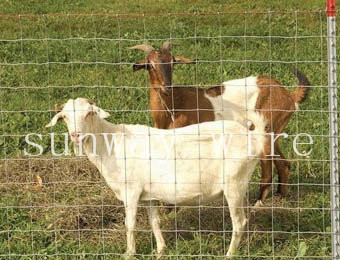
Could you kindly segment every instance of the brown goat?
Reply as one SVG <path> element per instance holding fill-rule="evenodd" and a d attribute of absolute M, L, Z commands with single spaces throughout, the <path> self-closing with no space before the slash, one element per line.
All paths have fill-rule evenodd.
<path fill-rule="evenodd" d="M 150 77 L 150 105 L 155 127 L 165 129 L 175 128 L 207 121 L 222 120 L 236 120 L 246 123 L 246 112 L 250 110 L 262 112 L 269 123 L 268 132 L 272 132 L 276 135 L 282 133 L 293 113 L 306 97 L 308 89 L 309 81 L 299 70 L 294 71 L 299 81 L 299 87 L 293 92 L 287 90 L 277 81 L 267 76 L 249 77 L 225 82 L 220 85 L 206 89 L 196 87 L 172 86 L 172 79 L 173 65 L 177 63 L 194 63 L 195 60 L 174 56 L 170 53 L 171 43 L 165 42 L 159 51 L 147 44 L 139 45 L 129 48 L 145 51 L 146 59 L 133 65 L 133 70 L 147 69 Z M 272 179 L 272 160 L 276 166 L 279 178 L 278 193 L 282 196 L 286 196 L 289 171 L 289 163 L 279 149 L 278 141 L 274 145 L 274 153 L 277 157 L 264 156 L 271 154 L 270 136 L 268 139 L 261 162 L 262 172 L 260 195 L 257 203 L 262 203 L 268 194 Z"/>

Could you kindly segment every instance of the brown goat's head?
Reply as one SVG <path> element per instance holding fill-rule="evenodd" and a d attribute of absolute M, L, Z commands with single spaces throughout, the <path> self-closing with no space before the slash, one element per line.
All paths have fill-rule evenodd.
<path fill-rule="evenodd" d="M 163 92 L 167 94 L 168 90 L 167 87 L 172 85 L 172 79 L 173 65 L 177 63 L 188 64 L 196 62 L 196 60 L 189 59 L 182 57 L 177 57 L 173 56 L 170 52 L 172 44 L 169 42 L 164 42 L 162 48 L 159 50 L 154 49 L 151 45 L 146 44 L 138 45 L 128 48 L 131 49 L 136 49 L 144 51 L 146 58 L 133 65 L 133 70 L 136 71 L 142 69 L 147 69 L 149 73 L 151 85 L 155 87 L 160 87 Z"/>

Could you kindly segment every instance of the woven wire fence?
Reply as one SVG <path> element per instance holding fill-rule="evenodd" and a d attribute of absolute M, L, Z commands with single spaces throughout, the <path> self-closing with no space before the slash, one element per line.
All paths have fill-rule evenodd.
<path fill-rule="evenodd" d="M 239 258 L 312 259 L 316 258 L 331 259 L 330 167 L 329 152 L 327 57 L 327 27 L 325 11 L 253 12 L 109 15 L 105 14 L 0 16 L 0 23 L 0 220 L 0 256 L 5 259 L 25 257 L 29 259 L 76 257 L 90 259 L 106 258 L 117 259 L 124 254 L 126 247 L 123 204 L 117 200 L 96 168 L 85 157 L 51 155 L 50 129 L 43 128 L 55 114 L 54 105 L 64 103 L 70 98 L 84 97 L 95 101 L 98 106 L 111 113 L 109 121 L 115 124 L 141 124 L 153 126 L 149 105 L 149 79 L 146 71 L 133 72 L 132 65 L 145 57 L 142 53 L 129 50 L 128 47 L 147 42 L 159 48 L 165 40 L 175 43 L 172 54 L 199 60 L 194 64 L 178 65 L 174 68 L 173 81 L 175 85 L 207 87 L 218 85 L 225 81 L 255 75 L 266 75 L 276 79 L 292 92 L 297 86 L 297 78 L 289 71 L 295 66 L 311 80 L 309 95 L 293 115 L 284 131 L 290 137 L 280 140 L 281 149 L 291 163 L 287 197 L 276 196 L 277 176 L 274 172 L 271 192 L 260 209 L 252 207 L 258 197 L 261 177 L 260 166 L 252 175 L 246 199 L 246 210 L 249 221 L 238 252 Z M 230 242 L 232 227 L 226 201 L 221 198 L 208 205 L 184 206 L 177 210 L 169 210 L 170 206 L 161 204 L 161 227 L 168 246 L 162 257 L 185 259 L 196 258 L 208 259 L 225 257 Z M 144 206 L 139 207 L 136 230 L 137 258 L 143 259 L 156 258 L 155 243 Z M 293 140 L 300 133 L 308 133 L 313 139 L 313 145 L 298 145 L 301 154 L 312 150 L 309 156 L 298 156 L 293 149 Z M 32 155 L 40 152 L 27 144 L 24 137 L 30 133 L 40 133 L 42 138 L 31 139 L 42 146 L 44 152 L 38 156 L 25 156 L 23 152 L 27 148 Z M 56 151 L 63 152 L 65 123 L 54 127 Z"/>

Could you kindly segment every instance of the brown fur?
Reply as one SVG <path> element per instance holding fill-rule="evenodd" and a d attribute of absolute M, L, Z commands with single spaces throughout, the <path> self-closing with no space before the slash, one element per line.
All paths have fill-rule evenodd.
<path fill-rule="evenodd" d="M 299 87 L 293 92 L 287 90 L 277 81 L 268 77 L 258 77 L 257 84 L 260 90 L 256 105 L 256 111 L 260 111 L 265 117 L 269 125 L 267 132 L 274 132 L 275 135 L 282 133 L 292 115 L 296 108 L 295 103 L 299 103 L 303 101 L 307 93 L 308 89 L 304 84 L 309 84 L 307 78 L 299 72 L 300 73 L 299 82 Z M 278 140 L 275 142 L 274 149 L 274 154 L 280 156 L 274 157 L 264 156 L 271 154 L 270 136 L 268 139 L 261 162 L 262 172 L 260 195 L 259 200 L 263 201 L 269 192 L 270 185 L 272 181 L 272 162 L 274 161 L 279 177 L 278 193 L 282 196 L 285 196 L 287 192 L 287 186 L 285 185 L 288 181 L 290 164 L 279 149 Z M 302 79 L 301 74 L 304 78 Z"/>
<path fill-rule="evenodd" d="M 156 87 L 150 87 L 150 107 L 154 121 L 155 127 L 163 129 L 170 129 L 208 121 L 214 121 L 215 118 L 212 104 L 204 95 L 204 90 L 196 87 L 185 87 L 176 86 L 172 87 L 168 87 L 168 94 L 165 94 Z"/>
<path fill-rule="evenodd" d="M 214 121 L 215 119 L 212 103 L 203 95 L 215 97 L 223 94 L 225 90 L 224 86 L 217 86 L 207 89 L 191 87 L 172 86 L 172 72 L 174 63 L 192 63 L 195 61 L 181 57 L 175 57 L 170 54 L 169 50 L 162 49 L 161 51 L 152 50 L 144 61 L 134 65 L 134 70 L 145 68 L 148 70 L 150 79 L 150 107 L 156 128 L 169 129 L 209 121 Z M 309 84 L 308 79 L 296 69 L 295 73 L 299 81 L 299 87 L 293 92 L 287 90 L 277 81 L 268 77 L 260 76 L 257 81 L 260 91 L 256 105 L 256 110 L 263 114 L 268 121 L 269 125 L 265 130 L 278 134 L 282 133 L 295 109 L 295 103 L 300 104 L 305 98 L 307 94 Z M 278 191 L 282 196 L 286 195 L 287 190 L 286 183 L 288 182 L 289 168 L 289 163 L 285 158 L 279 148 L 277 140 L 274 146 L 275 154 L 280 155 L 274 158 L 263 156 L 266 154 L 271 154 L 269 141 L 267 142 L 261 162 L 262 170 L 262 175 L 260 193 L 260 200 L 264 200 L 269 192 L 269 187 L 272 181 L 272 164 L 273 160 L 278 171 L 279 179 Z M 150 66 L 152 60 L 155 67 Z"/>
<path fill-rule="evenodd" d="M 295 68 L 293 71 L 294 75 L 295 74 L 299 81 L 299 86 L 295 92 L 293 92 L 294 97 L 297 104 L 301 104 L 305 99 L 307 97 L 308 91 L 309 90 L 308 86 L 310 86 L 310 83 L 306 76 L 300 72 L 300 71 Z"/>
<path fill-rule="evenodd" d="M 215 97 L 219 96 L 223 94 L 225 90 L 225 88 L 222 84 L 221 86 L 210 87 L 210 88 L 205 90 L 205 93 L 211 97 Z"/>
<path fill-rule="evenodd" d="M 203 95 L 206 93 L 212 96 L 216 96 L 221 95 L 224 91 L 224 87 L 222 86 L 213 87 L 206 90 L 201 88 L 193 87 L 172 86 L 172 73 L 174 64 L 182 63 L 186 64 L 196 62 L 193 60 L 182 57 L 176 57 L 172 56 L 168 49 L 163 48 L 160 50 L 153 50 L 147 55 L 146 59 L 133 66 L 134 71 L 141 69 L 147 69 L 149 74 L 150 82 L 150 108 L 154 121 L 154 126 L 163 129 L 169 129 L 177 127 L 181 127 L 202 122 L 210 121 L 214 121 L 215 119 L 213 108 L 211 102 Z"/>

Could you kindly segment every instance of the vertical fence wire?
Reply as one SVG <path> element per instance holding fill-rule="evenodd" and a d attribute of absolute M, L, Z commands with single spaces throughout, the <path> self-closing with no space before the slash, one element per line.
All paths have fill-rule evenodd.
<path fill-rule="evenodd" d="M 1 119 L 3 133 L 0 137 L 4 140 L 2 144 L 3 155 L 0 159 L 3 169 L 4 194 L 10 191 L 10 186 L 14 184 L 30 186 L 34 181 L 34 171 L 35 159 L 16 157 L 8 154 L 11 148 L 9 140 L 24 137 L 23 133 L 18 130 L 7 129 L 5 116 L 23 113 L 31 118 L 41 113 L 52 114 L 53 108 L 30 108 L 29 98 L 35 90 L 48 91 L 48 102 L 51 107 L 56 100 L 65 100 L 70 96 L 75 97 L 80 89 L 88 90 L 88 95 L 105 98 L 110 94 L 120 91 L 122 108 L 114 105 L 109 107 L 107 101 L 103 102 L 106 110 L 123 115 L 123 122 L 136 120 L 131 114 L 143 115 L 151 111 L 145 105 L 142 110 L 139 106 L 126 107 L 129 101 L 125 99 L 132 90 L 139 89 L 146 93 L 148 89 L 147 82 L 144 86 L 128 85 L 112 82 L 108 84 L 100 79 L 103 66 L 109 66 L 114 70 L 118 67 L 117 79 L 126 73 L 130 73 L 129 79 L 143 77 L 131 71 L 131 56 L 138 57 L 125 50 L 138 42 L 185 41 L 192 41 L 195 58 L 200 58 L 200 52 L 207 48 L 214 55 L 213 44 L 209 45 L 210 41 L 217 41 L 217 57 L 200 59 L 192 69 L 185 69 L 187 74 L 193 71 L 193 84 L 208 88 L 212 83 L 201 82 L 203 73 L 210 74 L 209 65 L 221 66 L 217 76 L 221 82 L 234 78 L 236 73 L 232 70 L 239 65 L 243 70 L 240 75 L 247 78 L 257 64 L 260 73 L 265 72 L 275 78 L 276 73 L 284 76 L 281 82 L 286 82 L 290 76 L 276 70 L 278 66 L 294 65 L 305 68 L 306 63 L 312 67 L 324 62 L 323 55 L 323 34 L 324 12 L 315 12 L 320 25 L 320 35 L 305 35 L 298 30 L 305 24 L 297 19 L 304 14 L 297 11 L 288 13 L 265 12 L 257 14 L 267 20 L 269 31 L 267 35 L 252 35 L 252 16 L 256 13 L 244 12 L 235 15 L 243 16 L 244 20 L 236 26 L 243 27 L 241 36 L 231 30 L 227 32 L 223 26 L 224 19 L 233 14 L 216 13 L 219 28 L 211 28 L 217 35 L 203 35 L 201 31 L 202 26 L 207 26 L 200 13 L 182 15 L 166 14 L 170 30 L 169 37 L 148 36 L 151 23 L 147 23 L 148 15 L 131 18 L 119 15 L 109 16 L 100 16 L 93 14 L 87 14 L 83 16 L 36 16 L 32 17 L 20 16 L 16 21 L 20 23 L 20 37 L 16 39 L 0 38 L 0 43 L 4 45 L 19 44 L 19 48 L 14 50 L 20 53 L 21 61 L 1 60 L 0 67 L 7 69 L 19 68 L 19 86 L 10 86 L 5 83 L 0 88 L 10 98 L 9 92 L 23 92 L 22 106 L 12 106 L 4 99 L 0 99 Z M 248 202 L 246 207 L 247 215 L 251 220 L 248 224 L 239 250 L 241 258 L 266 258 L 270 259 L 291 258 L 330 258 L 328 235 L 332 234 L 333 259 L 339 259 L 339 200 L 337 100 L 335 29 L 335 17 L 328 17 L 328 43 L 329 111 L 325 110 L 323 96 L 327 87 L 321 83 L 310 86 L 313 92 L 320 91 L 320 108 L 302 107 L 289 127 L 290 135 L 294 137 L 303 126 L 303 113 L 316 113 L 329 115 L 329 136 L 323 133 L 323 129 L 313 132 L 315 137 L 322 139 L 322 150 L 326 144 L 323 140 L 329 137 L 330 157 L 330 184 L 327 183 L 328 160 L 322 157 L 309 160 L 316 164 L 321 163 L 322 176 L 313 183 L 305 180 L 303 167 L 308 163 L 304 158 L 289 157 L 296 167 L 291 172 L 291 181 L 288 185 L 291 190 L 298 191 L 277 203 L 274 187 L 280 183 L 275 181 L 275 173 L 271 183 L 272 189 L 263 208 L 253 211 L 252 205 L 256 197 L 260 181 L 252 178 L 250 187 L 256 186 L 247 193 Z M 54 251 L 34 253 L 37 236 L 44 232 L 50 232 L 48 228 L 35 228 L 36 219 L 31 211 L 28 221 L 31 228 L 16 229 L 10 222 L 15 216 L 14 210 L 42 210 L 36 207 L 36 195 L 32 192 L 27 193 L 29 197 L 27 204 L 0 204 L 0 210 L 5 210 L 5 227 L 0 226 L 0 236 L 4 234 L 6 245 L 3 250 L 0 243 L 0 257 L 23 256 L 54 256 L 61 259 L 65 256 L 123 256 L 123 247 L 116 251 L 109 251 L 113 241 L 109 239 L 109 232 L 124 234 L 124 223 L 106 225 L 108 207 L 124 208 L 118 204 L 107 203 L 106 192 L 102 191 L 99 204 L 94 206 L 88 201 L 82 201 L 84 194 L 83 189 L 107 185 L 101 180 L 85 180 L 79 171 L 89 166 L 78 158 L 62 158 L 38 157 L 52 163 L 52 177 L 44 176 L 50 181 L 52 198 L 50 202 L 41 206 L 53 212 L 52 219 Z M 220 205 L 207 206 L 199 204 L 197 208 L 183 207 L 184 213 L 175 206 L 174 216 L 165 216 L 174 222 L 175 231 L 169 223 L 163 230 L 167 234 L 169 249 L 164 256 L 177 257 L 222 258 L 227 251 L 231 235 L 228 208 L 223 199 Z M 147 225 L 137 229 L 137 249 L 143 251 L 136 256 L 155 258 L 155 240 Z M 320 40 L 320 57 L 317 61 L 301 59 L 298 54 L 299 40 Z M 214 237 L 208 232 L 205 221 L 207 211 L 217 209 L 222 209 L 222 230 L 210 230 Z M 26 53 L 26 44 L 32 43 L 45 44 L 47 61 L 27 60 Z M 10 164 L 16 160 L 28 161 L 28 181 L 15 182 Z M 330 209 L 327 198 L 323 199 L 321 204 L 305 205 L 306 191 L 321 186 L 323 196 L 327 196 L 330 188 Z M 32 67 L 43 68 L 47 66 L 47 83 L 43 86 L 33 86 L 28 69 Z M 40 38 L 24 34 L 26 22 L 41 18 L 44 26 L 44 36 Z M 308 210 L 322 213 L 321 228 L 307 230 L 302 219 Z M 275 22 L 289 18 L 292 14 L 291 24 L 294 28 L 294 36 L 275 34 Z M 118 30 L 117 37 L 102 36 L 102 29 L 95 24 L 99 18 L 108 23 L 115 20 Z M 12 243 L 13 237 L 27 233 L 30 238 L 30 253 L 20 252 Z M 279 41 L 288 41 L 293 44 L 289 50 L 293 59 L 287 60 L 277 58 L 275 47 Z M 98 217 L 100 224 L 84 228 L 81 217 L 88 208 L 99 207 L 92 217 Z M 75 227 L 71 228 L 60 225 L 60 212 L 62 211 L 76 211 Z M 66 43 L 70 46 L 70 57 L 56 61 L 53 57 L 57 43 L 62 44 Z M 118 53 L 117 60 L 101 60 L 100 48 L 102 43 L 112 43 L 117 49 L 105 49 L 106 52 Z M 320 254 L 310 255 L 305 251 L 301 242 L 319 249 L 318 245 L 309 245 L 307 241 L 320 238 L 325 242 L 320 248 Z M 185 227 L 181 221 L 187 213 L 198 209 L 198 227 Z M 77 161 L 69 167 L 69 171 L 75 170 L 77 176 L 81 181 L 70 179 L 56 179 L 65 177 L 60 171 L 60 164 L 73 162 Z M 63 185 L 74 186 L 75 202 L 66 201 L 58 191 Z M 94 234 L 100 237 L 101 250 L 91 251 L 84 246 Z M 87 29 L 94 34 L 78 35 L 74 21 L 86 23 L 88 18 L 92 25 Z M 89 68 L 87 77 L 94 71 L 94 81 L 87 84 L 78 80 L 81 66 Z M 261 43 L 269 47 L 267 58 L 259 50 L 257 57 L 253 57 L 254 45 L 264 40 L 270 43 Z M 283 240 L 296 235 L 297 239 L 291 252 L 281 252 L 280 247 L 287 246 Z M 54 79 L 56 68 L 61 69 L 64 74 L 71 73 L 70 81 L 63 83 Z M 63 244 L 68 236 L 75 240 L 77 245 L 73 252 L 64 251 Z M 141 34 L 131 32 L 133 25 L 126 29 L 126 23 L 143 20 Z M 89 48 L 83 57 L 79 57 L 78 47 L 82 44 L 93 44 L 94 49 Z M 227 55 L 226 45 L 231 52 L 238 48 L 243 50 L 243 54 L 237 58 Z M 138 240 L 139 234 L 151 243 L 148 249 L 143 250 L 138 244 L 146 241 Z M 61 23 L 56 31 L 49 31 L 50 24 L 57 21 Z M 297 227 L 289 226 L 288 221 L 297 217 Z M 88 60 L 84 57 L 94 51 L 94 60 Z M 171 52 L 182 51 L 184 57 L 186 50 L 180 46 Z M 194 32 L 180 35 L 179 31 L 185 29 Z M 287 222 L 281 223 L 286 218 L 279 215 L 279 211 L 286 213 Z M 185 19 L 194 19 L 194 23 L 188 26 Z M 186 247 L 189 243 L 195 245 L 190 252 Z M 24 125 L 26 131 L 30 130 L 30 125 L 27 121 Z M 330 210 L 332 219 L 330 224 L 327 215 Z M 122 244 L 122 238 L 117 235 L 117 243 Z M 62 95 L 60 99 L 53 98 L 56 93 Z M 66 29 L 61 25 L 66 18 Z M 174 73 L 184 68 L 177 66 Z M 217 242 L 209 248 L 211 240 Z M 0 17 L 1 21 L 12 17 Z M 321 121 L 321 129 L 327 125 Z M 288 84 L 287 88 L 296 87 L 292 84 Z M 226 63 L 230 65 L 227 69 L 223 67 Z M 328 232 L 327 227 L 331 224 L 332 228 Z M 64 30 L 64 36 L 58 34 Z M 279 225 L 288 225 L 288 229 Z M 86 216 L 91 217 L 90 211 Z M 196 95 L 198 105 L 198 91 Z M 258 248 L 254 249 L 256 243 Z"/>

